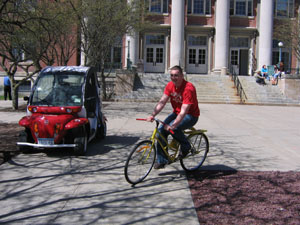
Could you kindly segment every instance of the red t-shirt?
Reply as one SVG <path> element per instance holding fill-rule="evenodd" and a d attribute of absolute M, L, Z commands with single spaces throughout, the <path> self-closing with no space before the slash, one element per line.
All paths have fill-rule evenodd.
<path fill-rule="evenodd" d="M 173 108 L 173 110 L 177 115 L 180 113 L 182 104 L 187 104 L 191 105 L 190 110 L 189 108 L 188 114 L 193 115 L 191 116 L 197 117 L 200 115 L 200 111 L 198 106 L 198 102 L 196 92 L 196 90 L 193 84 L 184 80 L 181 86 L 177 89 L 172 81 L 167 84 L 163 93 L 169 96 L 171 100 L 171 104 Z"/>

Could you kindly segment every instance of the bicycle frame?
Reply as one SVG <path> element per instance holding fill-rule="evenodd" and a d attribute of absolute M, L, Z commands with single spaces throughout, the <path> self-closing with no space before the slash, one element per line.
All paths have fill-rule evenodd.
<path fill-rule="evenodd" d="M 165 126 L 164 122 L 156 118 L 155 117 L 156 126 L 150 138 L 150 140 L 152 143 L 152 147 L 157 143 L 160 145 L 163 151 L 167 157 L 169 161 L 169 162 L 173 163 L 173 162 L 177 161 L 177 157 L 179 150 L 178 146 L 175 148 L 169 145 L 168 141 L 158 130 L 159 123 L 161 123 Z M 199 134 L 207 132 L 207 130 L 197 130 L 193 127 L 186 130 L 183 132 L 187 135 L 195 134 Z M 162 142 L 158 137 L 158 136 L 166 143 L 165 147 Z M 169 154 L 168 150 L 173 150 L 174 152 L 173 154 Z M 147 119 L 136 119 L 139 120 L 143 120 L 145 121 Z M 170 131 L 171 133 L 175 133 L 171 130 Z"/>
<path fill-rule="evenodd" d="M 155 145 L 155 143 L 158 143 L 161 147 L 163 151 L 167 157 L 170 162 L 174 162 L 176 161 L 176 157 L 178 152 L 178 148 L 172 150 L 176 151 L 171 155 L 168 153 L 168 149 L 171 149 L 171 147 L 168 142 L 167 140 L 158 130 L 159 121 L 156 121 L 156 126 L 150 138 L 150 140 L 152 143 L 152 145 Z M 158 135 L 166 144 L 166 146 L 163 146 L 163 144 L 161 140 L 156 136 Z"/>
<path fill-rule="evenodd" d="M 170 146 L 170 145 L 167 140 L 158 130 L 159 123 L 162 121 L 156 120 L 156 126 L 150 138 L 151 143 L 152 141 L 152 146 L 155 145 L 156 142 L 160 145 L 163 151 L 167 157 L 170 163 L 171 161 L 172 163 L 176 161 L 179 149 L 178 146 L 175 148 L 171 148 L 174 146 Z M 195 134 L 199 134 L 207 132 L 207 130 L 197 130 L 193 127 L 183 132 L 187 135 Z M 167 144 L 164 147 L 162 141 L 159 139 L 157 135 Z M 172 150 L 175 152 L 171 154 L 169 154 L 168 150 Z M 173 139 L 174 141 L 174 138 Z"/>

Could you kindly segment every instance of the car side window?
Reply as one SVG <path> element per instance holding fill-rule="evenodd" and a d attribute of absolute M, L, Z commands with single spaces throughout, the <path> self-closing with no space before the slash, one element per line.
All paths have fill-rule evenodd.
<path fill-rule="evenodd" d="M 95 78 L 94 78 L 93 74 L 90 74 L 87 78 L 86 86 L 85 91 L 85 106 L 88 112 L 94 112 L 96 109 L 96 97 L 97 91 L 95 82 Z"/>

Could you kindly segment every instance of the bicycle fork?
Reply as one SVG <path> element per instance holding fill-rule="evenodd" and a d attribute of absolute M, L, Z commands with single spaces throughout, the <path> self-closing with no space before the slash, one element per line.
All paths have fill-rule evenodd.
<path fill-rule="evenodd" d="M 150 146 L 145 146 L 140 148 L 137 152 L 142 152 L 142 154 L 141 154 L 139 159 L 138 162 L 142 164 L 145 164 L 149 158 L 152 151 L 153 150 L 152 145 Z"/>
<path fill-rule="evenodd" d="M 144 164 L 147 162 L 151 154 L 154 149 L 155 140 L 155 136 L 157 131 L 157 127 L 153 132 L 151 138 L 150 136 L 151 145 L 149 145 L 145 146 L 138 150 L 138 152 L 142 152 L 142 153 L 138 161 L 139 163 Z"/>

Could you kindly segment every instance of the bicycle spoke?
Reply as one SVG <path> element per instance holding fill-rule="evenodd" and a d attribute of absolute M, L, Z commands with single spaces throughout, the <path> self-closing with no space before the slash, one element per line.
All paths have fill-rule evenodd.
<path fill-rule="evenodd" d="M 208 153 L 209 145 L 207 137 L 202 133 L 198 134 L 192 134 L 188 136 L 188 138 L 192 147 L 191 151 L 184 159 L 180 160 L 181 165 L 186 171 L 190 171 L 197 170 L 204 162 Z"/>
<path fill-rule="evenodd" d="M 156 155 L 155 147 L 153 145 L 151 141 L 147 140 L 148 141 L 143 141 L 137 144 L 128 157 L 125 167 L 125 177 L 128 182 L 132 184 L 136 184 L 144 180 L 146 177 L 150 172 L 153 166 Z"/>

